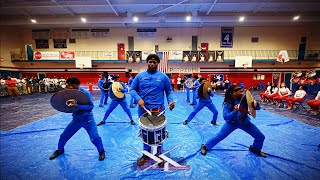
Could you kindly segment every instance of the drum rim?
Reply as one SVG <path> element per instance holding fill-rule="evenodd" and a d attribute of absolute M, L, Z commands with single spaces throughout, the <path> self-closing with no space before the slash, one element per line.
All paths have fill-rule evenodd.
<path fill-rule="evenodd" d="M 152 126 L 154 127 L 151 129 L 146 129 L 150 126 L 147 126 L 141 123 L 141 117 L 147 113 L 149 112 L 146 112 L 142 114 L 139 118 L 139 125 L 142 129 L 147 130 L 151 130 L 155 131 L 160 129 L 162 127 L 166 126 L 167 122 L 167 119 L 165 115 L 163 114 L 159 117 L 164 116 L 164 121 L 163 123 L 156 126 Z"/>

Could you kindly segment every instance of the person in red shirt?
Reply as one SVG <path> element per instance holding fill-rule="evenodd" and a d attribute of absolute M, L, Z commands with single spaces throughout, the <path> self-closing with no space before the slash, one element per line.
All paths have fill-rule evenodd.
<path fill-rule="evenodd" d="M 172 88 L 173 92 L 174 90 L 174 89 L 176 82 L 176 78 L 175 80 L 174 76 L 171 76 L 170 81 Z"/>
<path fill-rule="evenodd" d="M 11 79 L 11 76 L 8 76 L 6 81 L 5 82 L 6 86 L 7 85 L 9 95 L 11 96 L 12 100 L 14 99 L 14 95 L 17 95 L 19 100 L 20 98 L 21 100 L 20 95 L 20 94 L 17 88 L 16 83 L 17 83 L 15 79 Z"/>

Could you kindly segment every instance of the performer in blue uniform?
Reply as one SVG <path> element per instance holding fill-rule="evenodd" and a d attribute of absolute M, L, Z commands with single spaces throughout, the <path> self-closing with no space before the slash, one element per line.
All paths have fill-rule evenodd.
<path fill-rule="evenodd" d="M 190 88 L 189 87 L 184 84 L 186 83 L 183 84 L 186 90 L 187 96 L 187 101 L 189 104 L 190 100 Z M 184 82 L 188 81 L 192 81 L 192 80 L 191 76 L 192 78 L 192 74 L 188 74 L 187 77 L 188 77 L 186 81 Z"/>
<path fill-rule="evenodd" d="M 129 77 L 128 85 L 131 90 L 131 85 L 135 77 L 135 74 L 132 74 L 130 78 Z M 131 96 L 130 103 L 130 108 L 134 108 L 134 104 L 136 104 L 136 102 L 134 100 L 133 96 Z"/>
<path fill-rule="evenodd" d="M 118 91 L 124 93 L 124 96 L 121 98 L 119 98 L 115 96 L 113 91 L 111 90 L 114 85 L 114 83 L 111 86 L 109 92 L 110 93 L 110 97 L 112 100 L 106 112 L 102 121 L 97 124 L 97 126 L 99 126 L 103 124 L 105 124 L 106 119 L 107 119 L 112 111 L 120 104 L 123 109 L 127 114 L 130 119 L 131 124 L 134 125 L 135 125 L 135 123 L 132 117 L 129 107 L 127 103 L 125 94 L 128 90 L 123 82 L 120 82 L 119 76 L 118 75 L 114 75 L 116 76 L 113 76 L 114 82 L 119 82 L 122 85 L 123 89 L 119 89 Z"/>
<path fill-rule="evenodd" d="M 214 94 L 211 89 L 208 91 L 209 95 L 208 97 L 204 97 L 203 92 L 203 87 L 206 82 L 206 79 L 204 78 L 200 78 L 199 83 L 200 81 L 200 85 L 201 84 L 197 91 L 198 91 L 199 103 L 198 103 L 193 111 L 183 123 L 185 125 L 189 123 L 202 108 L 207 107 L 213 114 L 212 121 L 211 119 L 211 124 L 216 125 L 217 125 L 216 123 L 218 115 L 218 112 L 210 97 L 213 97 L 214 95 Z M 199 91 L 200 90 L 202 91 Z"/>
<path fill-rule="evenodd" d="M 197 99 L 198 89 L 200 85 L 199 81 L 198 80 L 198 76 L 194 76 L 192 80 L 193 82 L 193 88 L 192 86 L 193 93 L 192 91 L 193 97 L 191 105 L 196 106 L 197 104 Z"/>
<path fill-rule="evenodd" d="M 76 103 L 71 103 L 70 106 L 72 106 L 76 107 L 78 111 L 77 111 L 72 114 L 73 118 L 66 128 L 60 136 L 59 142 L 58 145 L 58 150 L 57 150 L 50 156 L 50 160 L 54 159 L 60 155 L 64 153 L 64 147 L 67 142 L 79 129 L 83 127 L 87 132 L 89 136 L 91 141 L 96 147 L 99 153 L 99 160 L 101 161 L 105 159 L 105 151 L 102 142 L 101 138 L 98 133 L 96 125 L 94 119 L 93 115 L 92 110 L 94 107 L 92 99 L 90 92 L 84 89 L 79 87 L 80 83 L 80 80 L 76 77 L 71 77 L 66 80 L 66 84 L 67 84 L 66 88 L 71 89 L 77 89 L 87 95 L 90 101 L 89 104 L 84 105 L 80 105 Z"/>
<path fill-rule="evenodd" d="M 207 149 L 211 149 L 218 143 L 227 137 L 232 132 L 237 129 L 241 129 L 251 135 L 254 139 L 253 145 L 250 146 L 249 150 L 254 153 L 263 157 L 267 157 L 265 153 L 261 151 L 265 137 L 262 133 L 254 124 L 250 122 L 250 119 L 248 115 L 248 105 L 244 97 L 244 91 L 241 87 L 237 86 L 232 86 L 226 91 L 223 106 L 223 116 L 226 121 L 219 133 L 214 137 L 209 140 L 206 144 L 202 144 L 201 149 L 201 154 L 206 156 Z M 258 110 L 261 108 L 257 105 L 254 109 Z"/>
<path fill-rule="evenodd" d="M 98 88 L 99 86 L 101 96 L 100 97 L 100 102 L 99 107 L 103 107 L 103 105 L 106 105 L 108 100 L 108 94 L 109 93 L 105 92 L 104 86 L 103 88 L 104 83 L 105 83 L 109 80 L 106 80 L 106 76 L 107 76 L 106 74 L 102 74 L 100 79 L 98 81 Z"/>
<path fill-rule="evenodd" d="M 170 81 L 167 75 L 157 70 L 158 65 L 160 61 L 158 55 L 154 54 L 150 54 L 147 58 L 148 68 L 147 70 L 138 74 L 131 85 L 131 89 L 130 93 L 138 103 L 139 108 L 138 109 L 138 116 L 141 117 L 146 111 L 143 109 L 145 108 L 153 112 L 159 112 L 164 111 L 164 93 L 166 94 L 168 105 L 170 110 L 174 109 L 175 103 L 173 102 L 172 91 Z M 143 165 L 150 158 L 144 155 L 138 161 L 139 166 Z M 151 152 L 151 146 L 144 144 L 144 150 Z M 160 144 L 158 148 L 158 153 L 162 153 L 162 144 Z"/>

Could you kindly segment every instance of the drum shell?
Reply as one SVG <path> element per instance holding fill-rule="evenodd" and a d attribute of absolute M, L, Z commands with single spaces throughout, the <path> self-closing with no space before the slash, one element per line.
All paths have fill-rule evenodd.
<path fill-rule="evenodd" d="M 167 137 L 166 125 L 167 121 L 165 116 L 162 113 L 162 115 L 158 117 L 156 116 L 160 113 L 158 112 L 152 112 L 152 118 L 157 120 L 161 119 L 160 123 L 158 123 L 154 126 L 151 124 L 148 125 L 142 122 L 142 119 L 151 116 L 147 113 L 145 113 L 140 117 L 139 122 L 140 129 L 139 136 L 144 143 L 150 145 L 156 145 L 162 143 Z"/>

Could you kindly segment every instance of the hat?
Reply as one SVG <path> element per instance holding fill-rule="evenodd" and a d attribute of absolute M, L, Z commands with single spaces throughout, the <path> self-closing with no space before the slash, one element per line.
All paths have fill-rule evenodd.
<path fill-rule="evenodd" d="M 156 54 L 149 54 L 146 60 L 148 62 L 150 60 L 156 60 L 159 64 L 160 60 L 160 59 L 158 55 Z"/>

